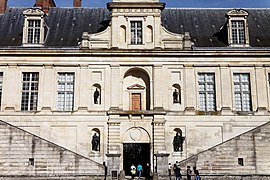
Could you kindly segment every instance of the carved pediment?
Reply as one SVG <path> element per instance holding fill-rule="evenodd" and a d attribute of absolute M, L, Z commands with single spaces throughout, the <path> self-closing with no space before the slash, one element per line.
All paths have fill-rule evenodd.
<path fill-rule="evenodd" d="M 145 87 L 139 84 L 135 84 L 130 86 L 126 89 L 131 90 L 144 90 L 145 88 Z"/>
<path fill-rule="evenodd" d="M 242 9 L 232 9 L 234 10 L 230 10 L 227 14 L 227 16 L 230 16 L 228 17 L 233 16 L 247 16 L 250 14 L 248 12 Z"/>
<path fill-rule="evenodd" d="M 30 16 L 43 16 L 45 14 L 41 9 L 37 8 L 29 8 L 31 9 L 27 9 L 23 11 L 23 15 Z"/>

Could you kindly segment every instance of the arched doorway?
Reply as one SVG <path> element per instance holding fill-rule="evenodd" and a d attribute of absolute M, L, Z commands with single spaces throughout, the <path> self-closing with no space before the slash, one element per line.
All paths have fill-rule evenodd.
<path fill-rule="evenodd" d="M 126 110 L 131 110 L 135 111 L 140 110 L 150 110 L 150 80 L 148 74 L 145 70 L 138 68 L 132 68 L 125 73 L 123 80 L 123 109 Z M 130 101 L 125 101 L 128 99 Z"/>
<path fill-rule="evenodd" d="M 150 139 L 149 134 L 143 128 L 137 127 L 133 127 L 126 132 L 124 136 L 123 143 L 123 168 L 125 172 L 126 175 L 129 176 L 131 175 L 130 168 L 133 163 L 137 168 L 138 164 L 142 164 L 143 170 L 142 176 L 148 176 L 150 173 L 151 152 Z"/>

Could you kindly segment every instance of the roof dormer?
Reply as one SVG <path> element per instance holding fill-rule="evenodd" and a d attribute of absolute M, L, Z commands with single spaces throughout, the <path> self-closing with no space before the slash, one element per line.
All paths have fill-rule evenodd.
<path fill-rule="evenodd" d="M 41 10 L 37 8 L 32 8 L 24 11 L 23 12 L 24 18 L 23 37 L 23 41 L 22 39 L 23 46 L 42 46 L 44 42 L 44 19 L 45 13 Z"/>
<path fill-rule="evenodd" d="M 227 13 L 228 21 L 228 40 L 229 46 L 234 47 L 245 47 L 249 46 L 249 32 L 247 18 L 249 14 L 248 12 L 242 9 L 233 9 Z"/>

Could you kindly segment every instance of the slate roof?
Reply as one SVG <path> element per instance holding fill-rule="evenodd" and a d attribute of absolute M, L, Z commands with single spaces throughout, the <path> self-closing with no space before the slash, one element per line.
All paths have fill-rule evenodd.
<path fill-rule="evenodd" d="M 77 47 L 83 32 L 95 33 L 106 29 L 110 22 L 110 12 L 104 8 L 52 8 L 49 13 L 45 18 L 46 26 L 45 30 L 47 35 L 45 41 L 45 47 Z M 183 9 L 164 9 L 162 13 L 162 25 L 171 32 L 178 33 L 190 32 L 192 40 L 196 47 L 227 47 L 226 27 L 227 19 L 225 16 L 230 9 Z M 24 18 L 22 14 L 23 8 L 9 8 L 6 13 L 0 16 L 0 47 L 7 46 L 21 46 L 23 24 Z M 244 9 L 249 12 L 248 22 L 250 33 L 250 45 L 253 47 L 270 47 L 270 9 Z"/>

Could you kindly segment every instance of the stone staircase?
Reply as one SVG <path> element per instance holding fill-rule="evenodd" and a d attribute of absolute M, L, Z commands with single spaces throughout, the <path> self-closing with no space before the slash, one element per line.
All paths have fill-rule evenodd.
<path fill-rule="evenodd" d="M 101 179 L 104 174 L 104 166 L 88 158 L 71 151 L 42 138 L 37 136 L 17 127 L 0 120 L 0 178 L 9 179 L 9 178 L 32 179 L 44 179 L 41 177 L 50 177 L 49 179 L 57 178 L 58 179 L 62 177 L 65 179 L 77 177 L 73 179 Z"/>
<path fill-rule="evenodd" d="M 260 176 L 259 180 L 260 179 L 265 179 L 262 177 L 266 177 L 270 179 L 270 122 L 268 122 L 251 130 L 235 137 L 211 148 L 197 154 L 181 162 L 180 161 L 181 167 L 184 173 L 188 165 L 192 167 L 196 166 L 200 173 L 207 177 L 209 175 L 214 176 L 232 176 L 232 179 L 239 179 L 235 176 Z"/>

